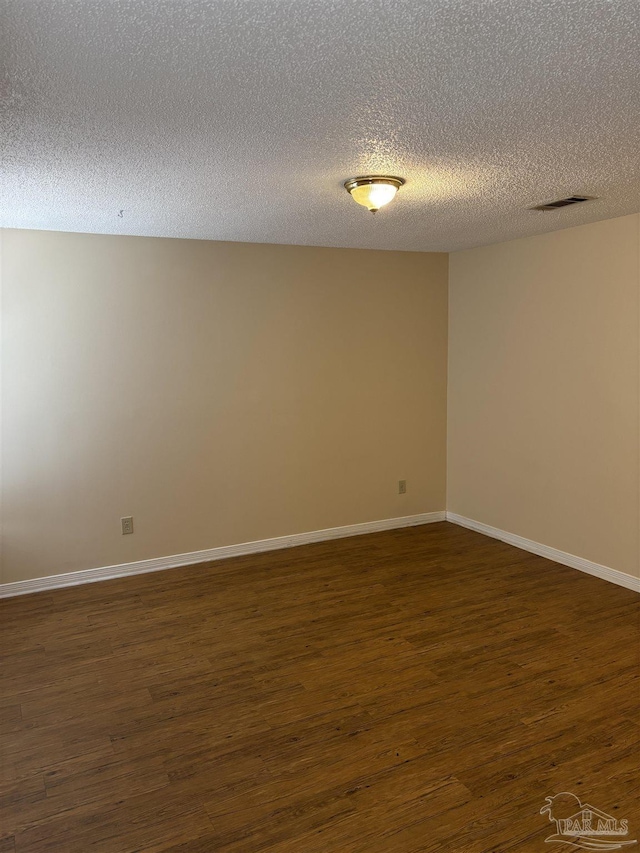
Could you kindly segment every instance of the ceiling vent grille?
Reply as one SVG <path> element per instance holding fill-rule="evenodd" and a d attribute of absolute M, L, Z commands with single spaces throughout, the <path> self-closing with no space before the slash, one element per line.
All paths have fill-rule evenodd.
<path fill-rule="evenodd" d="M 548 211 L 558 209 L 564 207 L 581 203 L 592 200 L 596 197 L 580 196 L 572 196 L 532 207 L 531 210 Z"/>

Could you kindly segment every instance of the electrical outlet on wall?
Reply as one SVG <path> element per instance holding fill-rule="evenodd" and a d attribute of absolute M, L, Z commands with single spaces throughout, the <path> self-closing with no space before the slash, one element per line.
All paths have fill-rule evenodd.
<path fill-rule="evenodd" d="M 406 494 L 407 488 L 407 481 L 405 480 L 399 480 L 398 483 L 398 493 L 401 494 Z"/>
<path fill-rule="evenodd" d="M 124 535 L 129 534 L 133 534 L 134 531 L 133 526 L 133 517 L 122 517 L 121 520 L 122 534 Z"/>

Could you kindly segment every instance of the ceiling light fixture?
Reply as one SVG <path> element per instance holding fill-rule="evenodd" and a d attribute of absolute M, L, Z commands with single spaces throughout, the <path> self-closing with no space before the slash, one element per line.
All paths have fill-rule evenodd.
<path fill-rule="evenodd" d="M 378 209 L 392 201 L 398 189 L 406 182 L 402 179 L 397 177 L 382 175 L 378 176 L 372 175 L 350 178 L 343 185 L 357 203 L 367 208 L 370 212 L 375 213 Z"/>

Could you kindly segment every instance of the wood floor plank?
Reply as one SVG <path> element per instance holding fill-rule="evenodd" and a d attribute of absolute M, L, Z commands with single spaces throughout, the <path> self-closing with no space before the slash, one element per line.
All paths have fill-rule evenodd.
<path fill-rule="evenodd" d="M 367 853 L 491 853 L 542 850 L 551 825 L 539 812 L 546 796 L 566 790 L 630 823 L 631 837 L 640 837 L 640 598 L 629 591 L 445 522 L 290 549 L 0 601 L 0 853 Z"/>

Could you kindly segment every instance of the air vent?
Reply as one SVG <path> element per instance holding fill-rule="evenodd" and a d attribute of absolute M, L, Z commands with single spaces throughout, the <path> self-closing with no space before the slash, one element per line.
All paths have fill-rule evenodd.
<path fill-rule="evenodd" d="M 532 207 L 531 210 L 548 211 L 568 206 L 577 204 L 591 200 L 594 200 L 595 197 L 579 196 L 573 196 Z"/>

